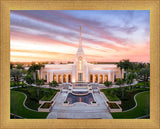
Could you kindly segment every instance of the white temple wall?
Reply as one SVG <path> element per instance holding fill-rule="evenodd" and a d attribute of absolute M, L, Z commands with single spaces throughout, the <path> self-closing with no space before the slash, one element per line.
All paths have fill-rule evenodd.
<path fill-rule="evenodd" d="M 72 67 L 72 82 L 76 82 L 76 68 L 75 63 Z"/>

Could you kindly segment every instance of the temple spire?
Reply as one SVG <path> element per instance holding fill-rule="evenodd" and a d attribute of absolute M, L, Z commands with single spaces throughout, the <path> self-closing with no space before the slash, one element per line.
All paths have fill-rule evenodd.
<path fill-rule="evenodd" d="M 79 47 L 82 47 L 81 36 L 81 25 L 80 28 L 80 32 L 79 43 Z"/>
<path fill-rule="evenodd" d="M 80 31 L 79 42 L 79 46 L 76 54 L 78 59 L 79 55 L 80 56 L 84 58 L 84 52 L 82 46 L 81 33 L 81 25 L 80 27 Z"/>

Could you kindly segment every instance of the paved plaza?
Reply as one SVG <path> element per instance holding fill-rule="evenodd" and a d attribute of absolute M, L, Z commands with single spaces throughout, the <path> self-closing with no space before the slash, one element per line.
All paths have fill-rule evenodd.
<path fill-rule="evenodd" d="M 64 106 L 63 103 L 65 100 L 67 96 L 67 93 L 62 93 L 56 98 L 55 103 L 55 105 L 53 107 L 51 111 L 47 117 L 47 119 L 79 119 L 112 119 L 112 117 L 105 104 L 105 100 L 104 99 L 99 93 L 95 93 L 93 94 L 97 103 L 97 106 L 90 106 L 84 103 L 77 103 L 71 106 Z"/>

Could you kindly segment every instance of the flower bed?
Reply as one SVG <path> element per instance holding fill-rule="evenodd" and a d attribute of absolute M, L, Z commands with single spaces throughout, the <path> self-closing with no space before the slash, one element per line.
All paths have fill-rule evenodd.
<path fill-rule="evenodd" d="M 111 103 L 107 101 L 106 103 L 107 103 L 109 111 L 112 112 L 122 112 L 122 108 L 116 103 Z"/>
<path fill-rule="evenodd" d="M 119 109 L 119 106 L 115 103 L 111 103 L 107 102 L 108 106 L 112 109 Z"/>

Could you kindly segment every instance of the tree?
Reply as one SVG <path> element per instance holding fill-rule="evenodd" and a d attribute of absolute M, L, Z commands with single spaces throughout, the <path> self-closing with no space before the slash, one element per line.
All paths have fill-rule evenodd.
<path fill-rule="evenodd" d="M 104 85 L 108 87 L 112 85 L 112 82 L 107 80 L 104 82 Z"/>
<path fill-rule="evenodd" d="M 31 74 L 27 74 L 29 75 L 25 76 L 25 78 L 24 78 L 28 84 L 32 84 L 34 81 L 33 76 Z"/>
<path fill-rule="evenodd" d="M 116 81 L 116 85 L 119 85 L 121 89 L 122 94 L 121 92 L 122 95 L 121 98 L 125 97 L 124 96 L 124 88 L 122 88 L 122 86 L 124 83 L 125 82 L 121 79 L 119 79 Z"/>
<path fill-rule="evenodd" d="M 19 69 L 24 69 L 23 64 L 17 64 L 16 68 Z"/>
<path fill-rule="evenodd" d="M 33 73 L 33 78 L 36 82 L 36 71 L 42 69 L 40 68 L 45 66 L 44 65 L 40 63 L 38 64 L 36 64 L 33 62 L 30 67 L 28 71 L 30 73 L 34 72 Z"/>
<path fill-rule="evenodd" d="M 44 85 L 44 79 L 39 79 L 41 80 L 37 80 L 36 83 L 38 86 Z"/>
<path fill-rule="evenodd" d="M 137 78 L 136 77 L 136 74 L 134 73 L 130 73 L 127 77 L 127 84 L 131 85 L 133 83 L 133 79 Z"/>
<path fill-rule="evenodd" d="M 121 80 L 122 78 L 122 70 L 123 68 L 126 72 L 126 76 L 127 78 L 128 71 L 129 69 L 133 69 L 133 66 L 131 62 L 127 59 L 127 60 L 124 59 L 122 60 L 118 63 L 117 64 L 117 68 L 118 66 L 121 70 Z"/>
<path fill-rule="evenodd" d="M 123 60 L 123 64 L 122 64 L 124 69 L 126 72 L 126 78 L 128 75 L 128 70 L 133 68 L 133 66 L 131 62 L 127 59 L 128 60 Z"/>
<path fill-rule="evenodd" d="M 141 69 L 146 67 L 146 64 L 144 63 L 138 63 L 138 68 Z"/>
<path fill-rule="evenodd" d="M 139 76 L 143 79 L 144 85 L 144 89 L 145 87 L 145 82 L 148 81 L 148 80 L 150 76 L 150 67 L 145 67 L 147 68 L 142 68 L 139 72 Z"/>
<path fill-rule="evenodd" d="M 13 69 L 14 66 L 11 62 L 10 65 L 10 69 Z"/>
<path fill-rule="evenodd" d="M 53 86 L 54 87 L 58 86 L 58 83 L 55 81 L 51 81 L 53 82 L 49 82 L 49 86 Z"/>
<path fill-rule="evenodd" d="M 117 62 L 117 67 L 119 67 L 121 71 L 121 78 L 122 80 L 122 75 L 123 63 L 121 60 L 118 64 Z"/>
<path fill-rule="evenodd" d="M 18 69 L 12 69 L 10 74 L 12 78 L 13 77 L 14 78 L 14 82 L 17 82 L 18 89 L 19 87 L 19 83 L 20 79 L 22 76 L 22 74 L 20 70 Z"/>

